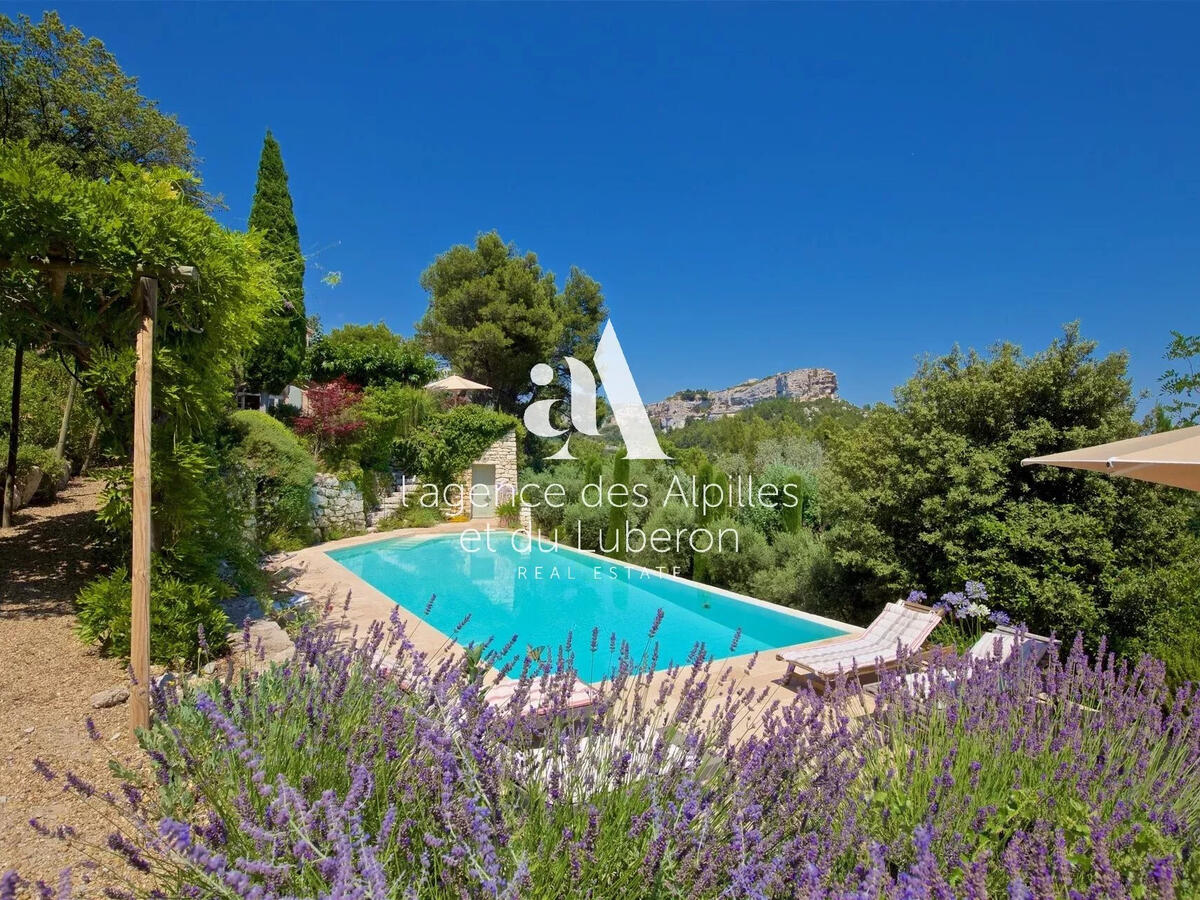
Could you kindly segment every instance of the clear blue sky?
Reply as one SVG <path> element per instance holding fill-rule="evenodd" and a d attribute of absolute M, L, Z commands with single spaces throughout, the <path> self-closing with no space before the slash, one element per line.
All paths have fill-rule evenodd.
<path fill-rule="evenodd" d="M 226 197 L 228 225 L 245 227 L 263 133 L 270 126 L 283 147 L 304 248 L 345 280 L 331 291 L 310 265 L 307 303 L 326 325 L 382 319 L 407 334 L 426 307 L 418 276 L 438 252 L 494 228 L 562 277 L 574 263 L 602 282 L 618 334 L 647 401 L 684 386 L 716 386 L 807 364 L 835 369 L 848 400 L 887 400 L 921 354 L 1012 339 L 1031 349 L 1043 347 L 1073 318 L 1106 350 L 1128 349 L 1137 388 L 1154 390 L 1170 328 L 1200 333 L 1200 52 L 1200 7 L 1132 5 L 665 5 L 61 5 L 63 19 L 102 39 L 149 94 L 188 126 L 201 154 L 207 188 Z"/>

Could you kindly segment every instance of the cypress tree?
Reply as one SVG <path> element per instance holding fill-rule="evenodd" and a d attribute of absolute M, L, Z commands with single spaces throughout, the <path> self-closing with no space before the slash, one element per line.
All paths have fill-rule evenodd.
<path fill-rule="evenodd" d="M 611 539 L 606 545 L 614 548 L 612 556 L 619 559 L 625 555 L 625 541 L 624 530 L 628 517 L 627 506 L 621 506 L 611 505 L 608 511 L 608 529 Z M 628 489 L 630 485 L 631 467 L 626 454 L 623 449 L 614 459 L 612 479 L 613 485 L 622 484 Z"/>
<path fill-rule="evenodd" d="M 278 393 L 299 374 L 305 355 L 307 322 L 305 314 L 303 280 L 305 269 L 287 176 L 278 143 L 268 129 L 262 148 L 255 191 L 248 224 L 263 235 L 262 255 L 275 264 L 283 305 L 267 317 L 263 324 L 258 343 L 247 364 L 246 382 L 251 390 Z"/>
<path fill-rule="evenodd" d="M 697 474 L 697 480 L 700 487 L 702 498 L 709 496 L 708 485 L 719 484 L 724 491 L 728 491 L 728 480 L 706 460 L 701 466 Z M 698 582 L 708 583 L 710 575 L 710 553 L 695 552 L 692 564 L 692 579 Z M 697 526 L 704 527 L 719 518 L 725 504 L 723 503 L 712 509 L 703 504 L 697 514 Z"/>

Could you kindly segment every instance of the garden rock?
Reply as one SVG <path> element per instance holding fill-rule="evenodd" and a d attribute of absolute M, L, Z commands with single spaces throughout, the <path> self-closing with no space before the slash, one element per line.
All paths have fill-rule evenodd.
<path fill-rule="evenodd" d="M 43 470 L 37 466 L 31 466 L 28 472 L 15 483 L 14 490 L 14 510 L 20 509 L 27 505 L 31 502 L 39 487 L 43 477 Z"/>
<path fill-rule="evenodd" d="M 127 701 L 130 695 L 128 689 L 122 686 L 119 686 L 98 692 L 90 697 L 90 702 L 93 709 L 101 709 L 113 707 L 121 704 Z"/>
<path fill-rule="evenodd" d="M 288 662 L 295 656 L 295 649 L 294 645 L 278 651 L 267 656 L 267 662 L 284 664 Z"/>
<path fill-rule="evenodd" d="M 173 686 L 178 682 L 173 672 L 165 671 L 151 679 L 157 689 L 164 690 Z"/>
<path fill-rule="evenodd" d="M 284 629 L 271 620 L 261 619 L 251 622 L 249 629 L 249 651 L 257 654 L 260 650 L 267 657 L 285 650 L 290 651 L 294 648 L 293 642 Z M 229 640 L 231 646 L 235 651 L 243 651 L 247 649 L 244 645 L 244 631 L 240 630 L 230 635 Z"/>
<path fill-rule="evenodd" d="M 264 613 L 261 602 L 254 595 L 241 595 L 222 602 L 222 608 L 235 628 L 240 628 L 246 619 L 257 620 L 262 618 Z"/>

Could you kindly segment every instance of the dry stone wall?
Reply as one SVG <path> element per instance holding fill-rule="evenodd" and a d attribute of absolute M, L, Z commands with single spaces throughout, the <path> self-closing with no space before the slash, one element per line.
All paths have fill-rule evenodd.
<path fill-rule="evenodd" d="M 365 531 L 366 525 L 362 491 L 353 481 L 340 479 L 332 474 L 318 473 L 315 477 L 310 493 L 313 526 L 325 537 L 330 529 L 345 531 Z"/>
<path fill-rule="evenodd" d="M 313 526 L 323 539 L 327 539 L 329 529 L 360 532 L 366 530 L 368 524 L 361 490 L 353 481 L 343 480 L 332 474 L 320 473 L 315 476 L 310 493 Z M 472 487 L 473 465 L 495 465 L 495 482 L 498 494 L 497 504 L 506 499 L 505 486 L 515 493 L 518 483 L 516 431 L 511 431 L 492 444 L 469 466 L 464 469 L 455 480 L 461 491 L 449 487 L 441 494 L 448 502 L 442 506 L 442 511 L 448 518 L 461 520 L 471 517 L 470 492 Z M 460 495 L 462 499 L 461 505 L 456 502 Z"/>

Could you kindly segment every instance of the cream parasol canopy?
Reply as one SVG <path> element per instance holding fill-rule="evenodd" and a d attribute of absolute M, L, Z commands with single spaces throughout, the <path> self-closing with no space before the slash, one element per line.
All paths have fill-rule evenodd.
<path fill-rule="evenodd" d="M 477 383 L 457 375 L 452 375 L 426 385 L 427 390 L 454 391 L 490 391 L 491 387 Z"/>
<path fill-rule="evenodd" d="M 1049 465 L 1105 472 L 1109 474 L 1200 491 L 1200 425 L 1069 451 L 1024 459 L 1022 465 Z"/>

